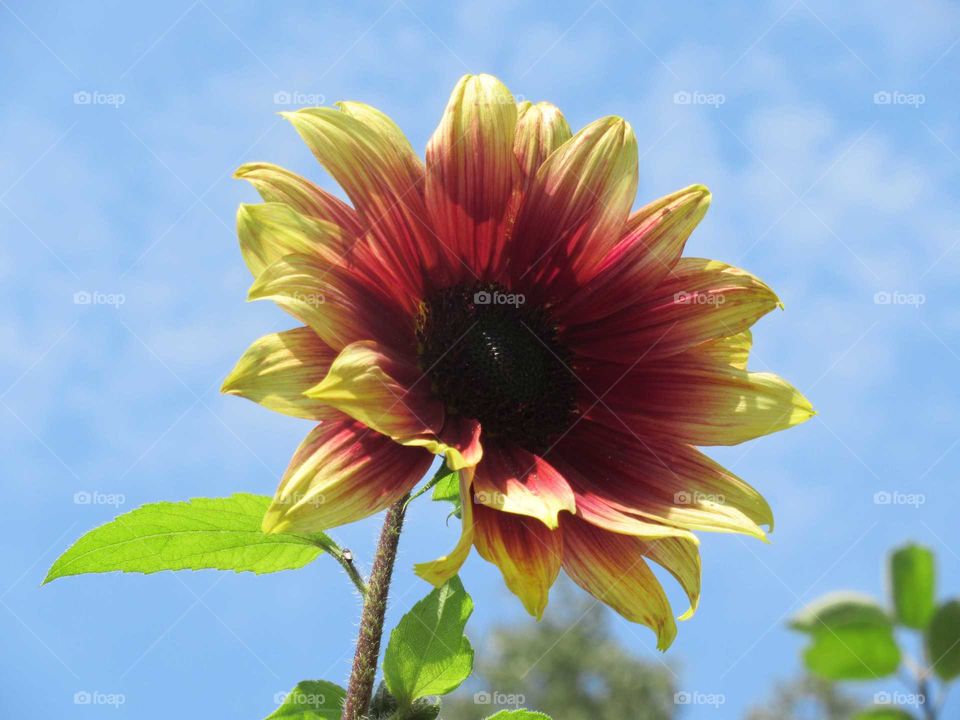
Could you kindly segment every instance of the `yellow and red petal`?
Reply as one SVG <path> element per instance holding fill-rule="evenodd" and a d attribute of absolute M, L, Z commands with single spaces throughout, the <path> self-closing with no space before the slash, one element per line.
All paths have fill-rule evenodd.
<path fill-rule="evenodd" d="M 641 538 L 610 532 L 597 527 L 575 516 L 564 515 L 560 529 L 563 540 L 563 570 L 582 588 L 629 620 L 649 627 L 656 633 L 658 650 L 667 650 L 677 633 L 676 623 L 667 597 L 660 583 L 644 559 L 645 541 Z"/>
<path fill-rule="evenodd" d="M 552 153 L 542 164 L 529 184 L 518 214 L 512 237 L 511 274 L 514 286 L 535 286 L 531 291 L 534 302 L 561 296 L 590 279 L 604 257 L 620 238 L 634 199 L 638 178 L 638 157 L 636 140 L 630 125 L 621 118 L 607 117 L 591 123 Z"/>
<path fill-rule="evenodd" d="M 549 592 L 560 570 L 563 546 L 560 531 L 549 528 L 534 518 L 502 512 L 478 504 L 473 507 L 474 519 L 474 543 L 480 555 L 488 561 L 498 566 L 509 589 L 518 596 L 528 612 L 539 620 L 547 604 Z"/>
<path fill-rule="evenodd" d="M 355 341 L 372 339 L 398 347 L 410 346 L 412 333 L 412 320 L 395 305 L 389 302 L 370 282 L 340 263 L 326 264 L 312 255 L 290 254 L 275 261 L 258 275 L 248 293 L 248 300 L 269 299 L 311 328 L 330 346 L 338 350 Z"/>
<path fill-rule="evenodd" d="M 348 112 L 327 108 L 310 108 L 283 115 L 290 121 L 323 166 L 344 190 L 352 202 L 366 235 L 371 237 L 369 245 L 384 270 L 393 274 L 395 285 L 385 289 L 394 292 L 398 300 L 407 303 L 422 294 L 424 272 L 434 271 L 441 262 L 440 249 L 430 231 L 423 196 L 423 171 L 418 159 L 398 141 L 395 126 L 366 111 L 359 118 Z"/>
<path fill-rule="evenodd" d="M 329 419 L 337 413 L 325 403 L 305 397 L 304 393 L 324 378 L 337 353 L 321 340 L 311 328 L 302 327 L 261 337 L 246 350 L 222 385 L 221 392 L 246 398 L 277 412 L 297 417 L 318 420 Z"/>
<path fill-rule="evenodd" d="M 674 537 L 657 540 L 644 540 L 643 555 L 666 569 L 678 582 L 685 593 L 690 604 L 688 610 L 677 618 L 682 621 L 693 616 L 698 608 L 701 588 L 702 570 L 698 538 L 693 537 Z"/>
<path fill-rule="evenodd" d="M 633 435 L 612 417 L 606 425 L 587 419 L 578 424 L 550 453 L 550 459 L 568 480 L 575 493 L 577 513 L 594 524 L 615 532 L 650 538 L 675 536 L 690 539 L 692 530 L 742 533 L 763 539 L 767 535 L 761 526 L 773 527 L 772 511 L 763 496 L 747 483 L 695 449 L 671 440 L 654 440 Z"/>
<path fill-rule="evenodd" d="M 673 269 L 679 261 L 687 240 L 708 209 L 711 198 L 709 190 L 703 185 L 694 185 L 656 200 L 632 214 L 625 226 L 622 239 L 607 254 L 593 279 L 561 302 L 555 313 L 568 324 L 586 323 L 611 314 L 642 300 L 644 295 L 659 284 Z"/>
<path fill-rule="evenodd" d="M 453 267 L 458 277 L 485 278 L 502 263 L 509 223 L 509 212 L 518 190 L 519 170 L 513 151 L 517 114 L 516 104 L 508 89 L 498 80 L 488 75 L 466 75 L 456 84 L 440 123 L 427 145 L 425 197 L 433 228 L 441 243 L 467 268 Z"/>
<path fill-rule="evenodd" d="M 617 425 L 624 423 L 642 437 L 657 437 L 692 445 L 733 445 L 786 429 L 805 422 L 815 414 L 812 405 L 793 385 L 773 373 L 751 372 L 717 358 L 714 346 L 704 353 L 698 348 L 651 363 L 642 363 L 623 374 L 623 367 L 619 364 L 600 370 L 584 370 L 584 381 L 596 390 L 603 387 L 603 381 L 594 378 L 605 373 L 622 379 L 601 392 L 607 407 L 618 419 L 611 420 Z M 611 422 L 609 414 L 597 413 L 597 419 Z"/>
<path fill-rule="evenodd" d="M 525 182 L 532 178 L 548 156 L 573 136 L 564 116 L 556 106 L 547 102 L 531 103 L 526 101 L 519 104 L 515 138 L 513 149 Z"/>
<path fill-rule="evenodd" d="M 493 445 L 486 448 L 483 460 L 478 466 L 473 485 L 473 498 L 478 503 L 503 512 L 528 516 L 536 519 L 549 528 L 556 528 L 559 522 L 558 515 L 561 511 L 575 512 L 576 508 L 574 494 L 566 479 L 549 463 L 541 457 L 517 447 L 501 445 Z"/>
<path fill-rule="evenodd" d="M 459 473 L 460 493 L 462 513 L 461 524 L 461 535 L 455 547 L 446 555 L 435 560 L 416 564 L 414 568 L 417 575 L 438 588 L 458 573 L 473 547 L 475 534 L 474 511 L 474 504 L 471 499 L 471 489 L 475 470 L 474 466 L 468 466 Z"/>
<path fill-rule="evenodd" d="M 314 429 L 299 447 L 281 481 L 273 501 L 263 520 L 263 531 L 270 533 L 306 533 L 319 531 L 359 520 L 386 508 L 409 492 L 429 469 L 433 457 L 419 449 L 404 447 L 349 418 L 340 415 L 339 419 L 325 421 Z"/>
<path fill-rule="evenodd" d="M 752 331 L 748 329 L 738 334 L 708 342 L 698 346 L 692 351 L 704 358 L 722 364 L 730 365 L 741 370 L 746 370 L 750 351 L 752 347 Z"/>
<path fill-rule="evenodd" d="M 749 328 L 761 317 L 781 304 L 775 293 L 754 275 L 721 262 L 697 258 L 682 258 L 670 274 L 642 300 L 611 315 L 595 321 L 571 326 L 562 332 L 562 340 L 571 350 L 583 356 L 621 363 L 626 367 L 640 361 L 647 362 L 679 353 L 702 343 L 737 334 Z"/>
<path fill-rule="evenodd" d="M 240 204 L 237 215 L 237 228 L 242 255 L 251 273 L 256 277 L 271 265 L 285 256 L 296 253 L 315 258 L 319 262 L 328 263 L 337 262 L 347 245 L 349 237 L 342 228 L 332 223 L 300 214 L 289 205 L 277 201 L 260 204 Z"/>
<path fill-rule="evenodd" d="M 362 233 L 358 217 L 353 208 L 299 175 L 283 168 L 269 163 L 258 162 L 243 164 L 235 172 L 233 177 L 250 181 L 266 203 L 277 202 L 286 204 L 299 213 L 320 220 L 329 221 L 342 228 L 353 238 L 359 237 Z"/>
<path fill-rule="evenodd" d="M 390 117 L 378 109 L 367 104 L 353 101 L 341 101 L 336 104 L 340 111 L 354 118 L 373 130 L 392 145 L 398 155 L 406 166 L 408 175 L 414 178 L 422 176 L 424 171 L 423 164 L 402 130 Z"/>
<path fill-rule="evenodd" d="M 433 395 L 416 363 L 373 341 L 358 341 L 345 347 L 333 362 L 325 378 L 306 393 L 309 398 L 327 403 L 374 430 L 403 444 L 423 445 L 425 440 L 432 440 L 442 429 L 444 422 L 444 407 Z"/>
<path fill-rule="evenodd" d="M 460 470 L 464 468 L 476 466 L 481 461 L 483 454 L 483 449 L 481 441 L 481 426 L 478 421 L 460 416 L 448 414 L 445 419 L 444 425 L 438 436 L 438 446 L 431 451 L 437 454 L 444 455 L 447 467 L 453 470 Z"/>

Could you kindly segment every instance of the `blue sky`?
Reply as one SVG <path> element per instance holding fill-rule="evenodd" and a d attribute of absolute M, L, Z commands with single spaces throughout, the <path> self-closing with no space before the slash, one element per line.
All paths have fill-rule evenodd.
<path fill-rule="evenodd" d="M 576 129 L 602 114 L 621 114 L 634 125 L 642 152 L 638 204 L 697 181 L 710 185 L 715 201 L 686 252 L 742 265 L 772 284 L 787 306 L 757 325 L 752 365 L 781 373 L 805 391 L 821 414 L 797 430 L 711 453 L 766 493 L 778 518 L 771 545 L 730 536 L 705 536 L 703 605 L 664 659 L 644 628 L 617 623 L 624 641 L 641 656 L 667 660 L 685 690 L 724 695 L 724 707 L 690 706 L 684 718 L 734 717 L 799 668 L 801 639 L 786 631 L 783 620 L 808 600 L 837 587 L 883 594 L 883 557 L 891 546 L 912 538 L 938 550 L 941 596 L 960 593 L 956 522 L 960 385 L 959 125 L 956 80 L 960 55 L 960 8 L 949 2 L 732 2 L 705 11 L 700 3 L 559 2 L 550 6 L 497 0 L 444 4 L 404 0 L 334 4 L 311 2 L 34 3 L 0 0 L 0 233 L 0 445 L 7 531 L 0 540 L 0 625 L 8 650 L 0 661 L 0 712 L 6 717 L 261 717 L 272 709 L 274 696 L 305 677 L 346 678 L 358 610 L 356 598 L 335 564 L 322 559 L 304 571 L 258 577 L 211 573 L 80 577 L 38 587 L 51 560 L 82 531 L 147 501 L 271 491 L 308 424 L 217 393 L 221 380 L 250 340 L 293 323 L 274 306 L 243 303 L 249 279 L 237 249 L 233 220 L 237 203 L 254 199 L 253 191 L 229 176 L 240 162 L 268 159 L 334 188 L 291 128 L 276 115 L 288 94 L 312 104 L 361 99 L 389 112 L 422 149 L 458 76 L 470 71 L 499 75 L 518 97 L 558 103 Z M 422 501 L 414 509 L 401 548 L 390 621 L 428 590 L 410 568 L 452 545 L 457 528 L 444 526 L 445 510 Z M 462 576 L 478 605 L 469 630 L 478 642 L 491 624 L 523 613 L 493 570 L 474 554 Z M 378 523 L 372 519 L 336 533 L 366 564 Z M 124 705 L 77 707 L 75 692 L 122 693 Z M 77 492 L 123 495 L 122 506 L 75 503 Z M 876 502 L 877 492 L 915 494 L 923 503 Z M 95 304 L 74 302 L 82 292 L 97 293 Z"/>

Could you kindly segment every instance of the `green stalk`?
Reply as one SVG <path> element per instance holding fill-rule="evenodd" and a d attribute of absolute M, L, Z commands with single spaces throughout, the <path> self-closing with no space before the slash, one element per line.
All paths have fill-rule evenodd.
<path fill-rule="evenodd" d="M 383 633 L 388 594 L 408 497 L 404 496 L 387 510 L 367 586 L 353 664 L 347 688 L 345 704 L 342 716 L 343 720 L 361 720 L 369 710 Z"/>

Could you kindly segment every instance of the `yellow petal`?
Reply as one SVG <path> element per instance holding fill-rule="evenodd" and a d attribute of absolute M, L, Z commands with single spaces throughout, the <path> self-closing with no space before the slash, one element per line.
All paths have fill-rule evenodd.
<path fill-rule="evenodd" d="M 450 553 L 435 560 L 421 563 L 415 565 L 415 573 L 420 577 L 435 586 L 439 587 L 452 577 L 457 574 L 468 556 L 474 543 L 474 531 L 473 504 L 471 500 L 471 487 L 473 480 L 475 467 L 467 467 L 459 473 L 460 477 L 460 493 L 462 510 L 461 535 L 457 543 Z"/>
<path fill-rule="evenodd" d="M 518 105 L 518 115 L 514 146 L 514 151 L 521 169 L 526 177 L 532 177 L 550 154 L 571 138 L 572 134 L 566 119 L 558 108 L 550 103 L 542 102 L 535 104 L 525 102 Z"/>
<path fill-rule="evenodd" d="M 309 328 L 303 327 L 261 337 L 247 349 L 224 382 L 220 392 L 247 398 L 277 412 L 301 418 L 320 420 L 332 417 L 334 412 L 327 404 L 305 397 L 304 392 L 322 380 L 337 354 Z"/>
<path fill-rule="evenodd" d="M 480 555 L 488 561 L 498 566 L 509 589 L 518 596 L 530 614 L 540 620 L 547 604 L 549 591 L 559 573 L 562 557 L 562 539 L 559 531 L 550 529 L 536 519 L 493 510 L 478 504 L 474 509 L 475 529 L 475 545 Z"/>
<path fill-rule="evenodd" d="M 442 118 L 427 147 L 425 197 L 433 228 L 443 246 L 447 247 L 478 276 L 503 261 L 511 205 L 518 187 L 519 171 L 513 151 L 517 111 L 513 96 L 500 81 L 489 75 L 465 75 L 458 83 L 452 93 Z"/>
<path fill-rule="evenodd" d="M 334 361 L 324 380 L 307 392 L 307 397 L 327 403 L 376 431 L 401 443 L 422 445 L 423 438 L 433 438 L 443 426 L 444 413 L 442 404 L 433 397 L 428 384 L 415 364 L 406 362 L 388 349 L 372 341 L 358 341 L 345 347 Z"/>
<path fill-rule="evenodd" d="M 541 292 L 546 293 L 558 282 L 566 282 L 565 289 L 572 288 L 589 275 L 619 239 L 634 200 L 638 179 L 638 158 L 636 138 L 629 124 L 621 118 L 609 117 L 593 122 L 562 145 L 544 161 L 529 184 L 512 233 L 516 245 L 511 265 L 515 281 L 548 283 Z"/>
<path fill-rule="evenodd" d="M 585 590 L 629 620 L 646 625 L 656 632 L 658 649 L 665 650 L 671 645 L 677 631 L 675 620 L 668 600 L 661 585 L 645 561 L 643 553 L 645 541 L 635 537 L 605 531 L 573 516 L 564 515 L 561 530 L 563 537 L 563 567 L 569 576 Z"/>
<path fill-rule="evenodd" d="M 281 481 L 273 501 L 264 518 L 262 528 L 267 533 L 302 533 L 317 532 L 365 518 L 388 507 L 409 492 L 428 470 L 432 460 L 430 454 L 418 449 L 401 446 L 348 418 L 340 415 L 340 419 L 326 421 L 315 428 L 299 447 Z"/>
<path fill-rule="evenodd" d="M 265 203 L 260 205 L 240 204 L 237 216 L 237 227 L 242 255 L 252 274 L 257 277 L 270 265 L 286 255 L 297 253 L 312 256 L 327 262 L 336 261 L 347 237 L 343 229 L 331 223 L 302 215 L 288 205 L 281 203 Z"/>
<path fill-rule="evenodd" d="M 258 275 L 248 293 L 248 300 L 271 300 L 316 332 L 325 343 L 338 350 L 356 340 L 374 338 L 396 343 L 407 342 L 412 331 L 409 320 L 400 309 L 385 302 L 383 297 L 370 287 L 369 282 L 339 263 L 325 263 L 314 256 L 301 254 L 289 254 L 275 261 Z"/>
<path fill-rule="evenodd" d="M 244 164 L 235 171 L 234 177 L 250 181 L 266 203 L 284 203 L 302 215 L 329 222 L 339 226 L 352 236 L 356 237 L 362 234 L 357 215 L 353 209 L 331 194 L 323 190 L 304 178 L 286 169 L 269 163 L 259 162 Z"/>

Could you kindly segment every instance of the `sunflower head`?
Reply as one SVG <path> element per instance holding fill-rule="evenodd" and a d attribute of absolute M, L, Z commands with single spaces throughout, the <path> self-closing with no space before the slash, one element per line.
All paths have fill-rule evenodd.
<path fill-rule="evenodd" d="M 224 383 L 224 391 L 318 423 L 295 453 L 264 521 L 265 531 L 319 531 L 377 513 L 412 490 L 438 453 L 459 475 L 463 508 L 461 538 L 449 555 L 417 566 L 419 575 L 438 585 L 457 572 L 473 548 L 500 568 L 507 585 L 538 618 L 559 570 L 624 616 L 652 628 L 665 649 L 676 634 L 675 616 L 649 562 L 665 567 L 684 588 L 694 612 L 701 592 L 697 531 L 739 532 L 762 538 L 773 517 L 760 493 L 694 448 L 738 443 L 798 424 L 814 414 L 805 397 L 777 375 L 747 370 L 752 324 L 780 303 L 771 289 L 752 274 L 720 262 L 682 256 L 685 243 L 711 203 L 708 189 L 695 184 L 633 210 L 638 180 L 637 141 L 623 118 L 603 117 L 573 134 L 560 110 L 548 103 L 517 102 L 496 77 L 464 76 L 456 86 L 422 162 L 396 124 L 376 108 L 354 102 L 284 114 L 326 170 L 343 187 L 349 205 L 298 175 L 266 163 L 245 164 L 236 174 L 253 184 L 265 202 L 241 207 L 237 220 L 242 255 L 254 278 L 250 299 L 271 299 L 302 324 L 253 343 Z"/>

